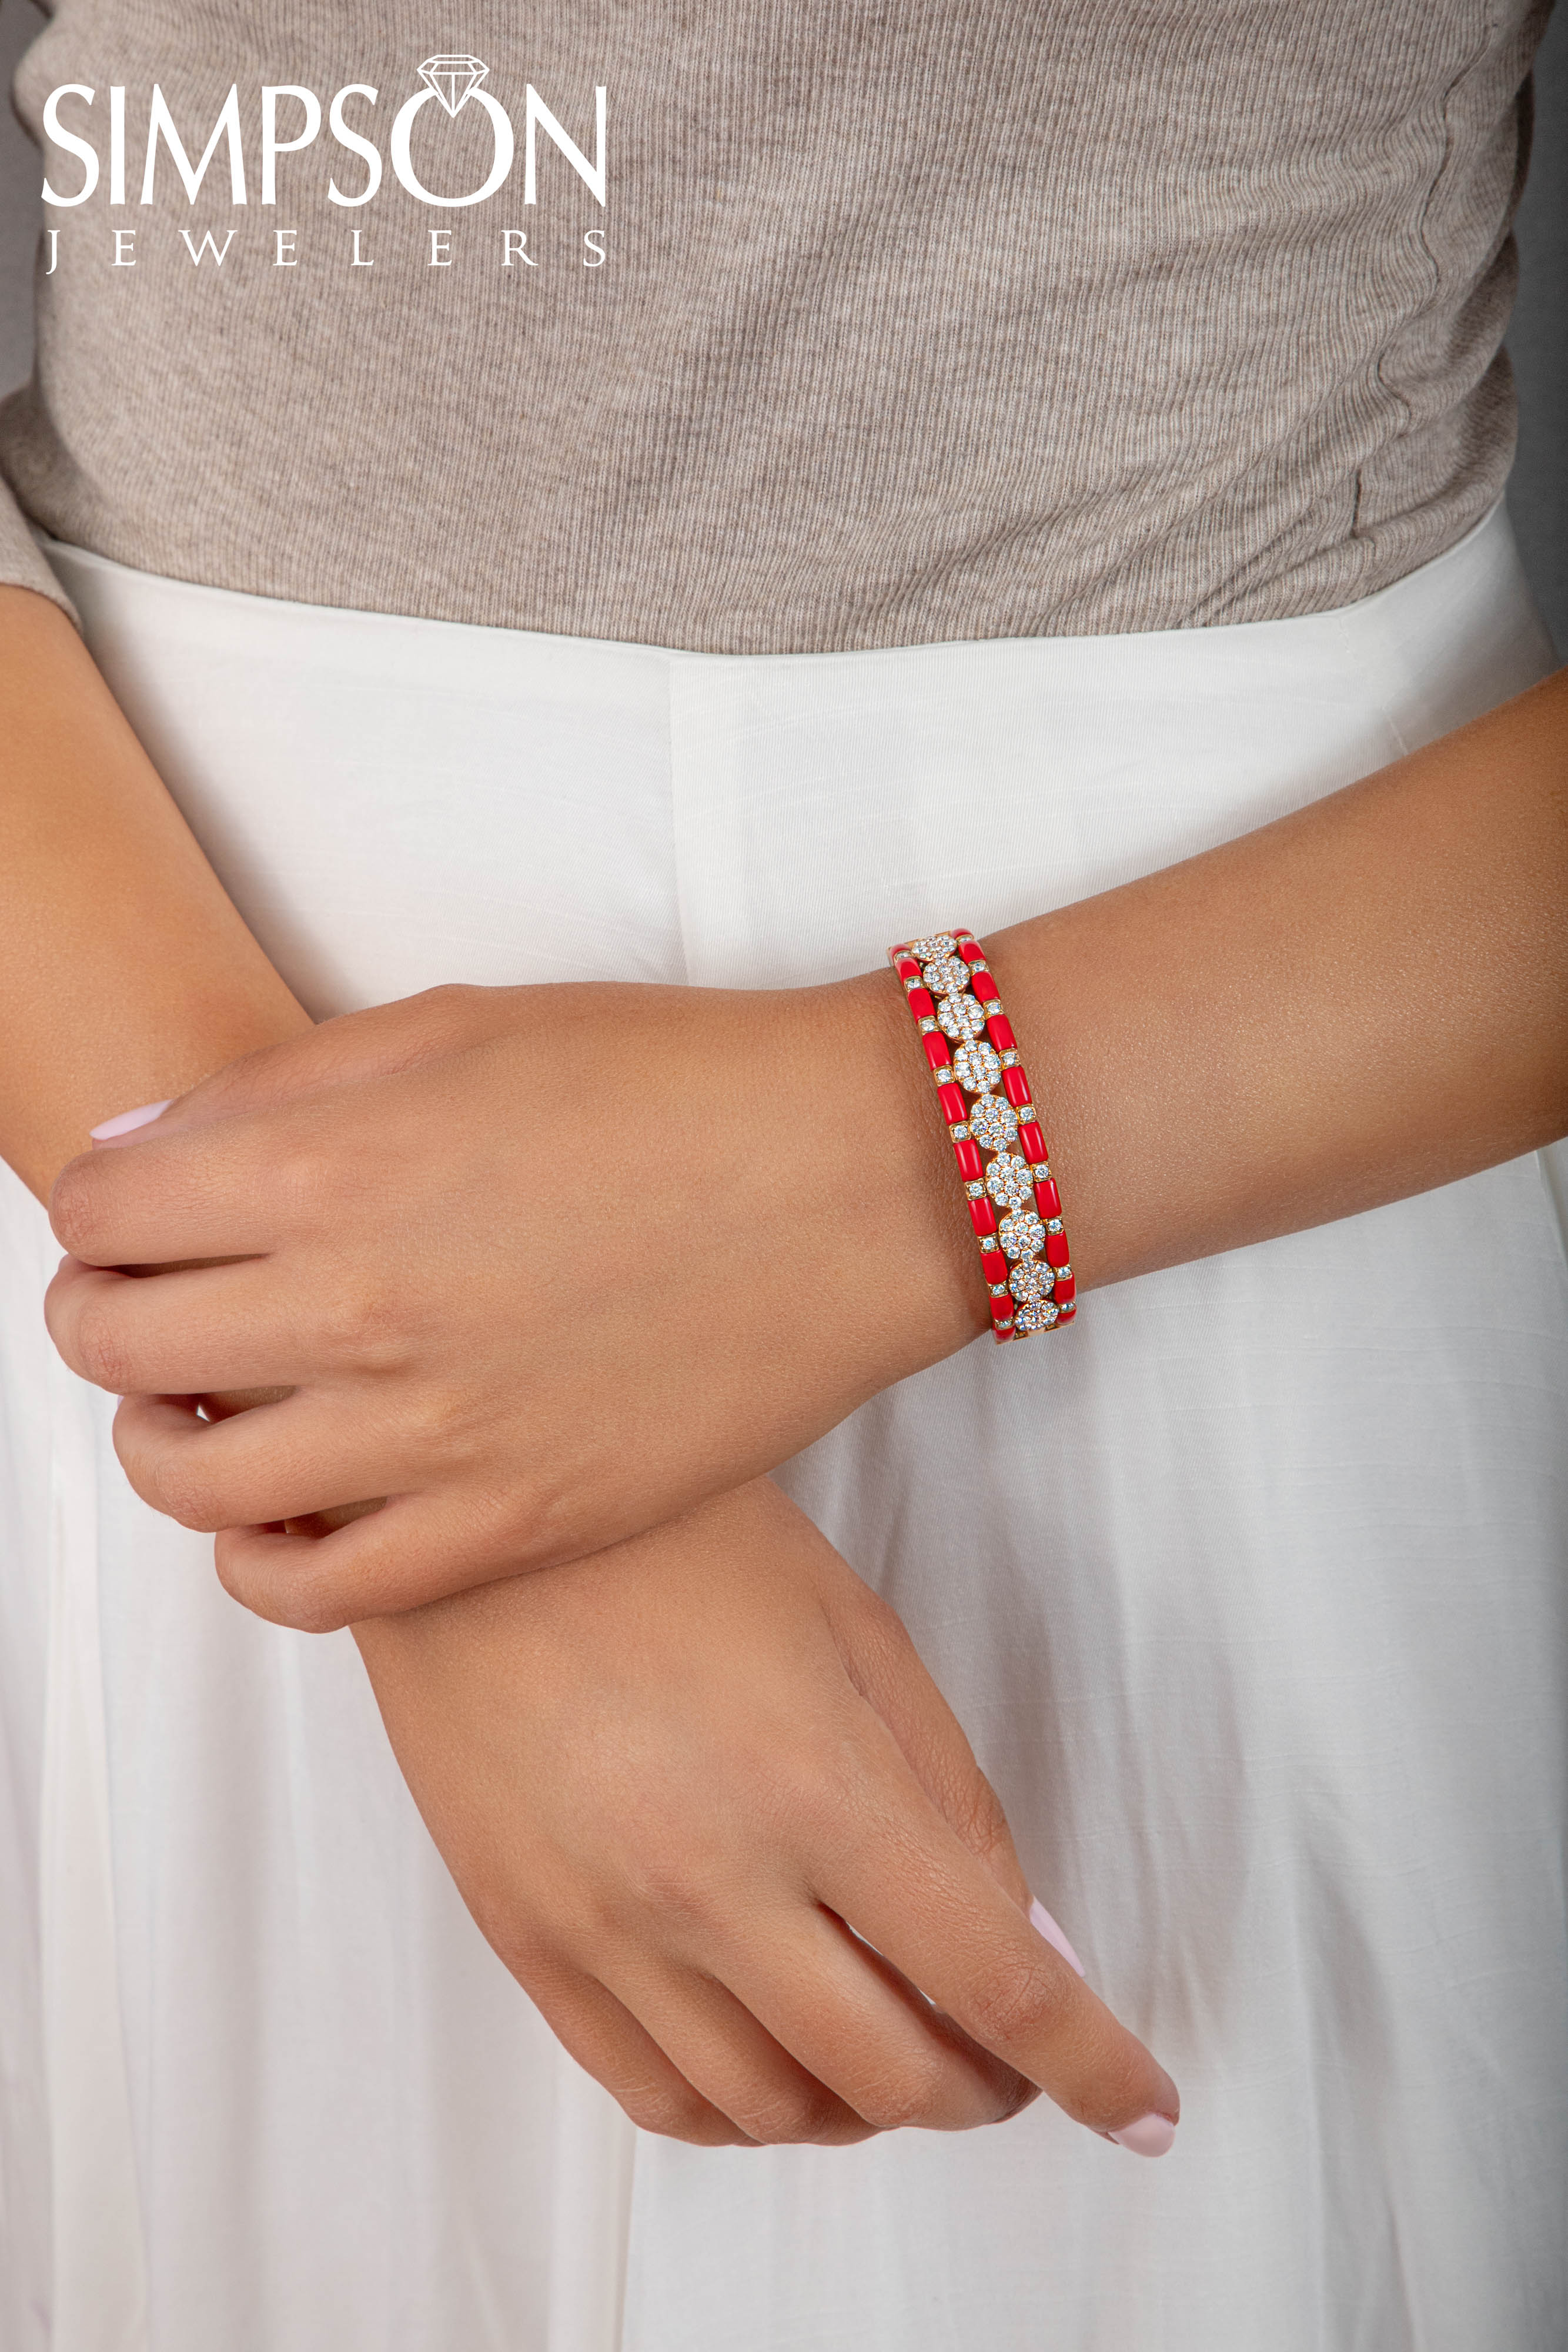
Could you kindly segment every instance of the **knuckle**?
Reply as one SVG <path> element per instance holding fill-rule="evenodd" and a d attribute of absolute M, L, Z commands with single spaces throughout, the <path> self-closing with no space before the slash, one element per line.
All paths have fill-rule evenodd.
<path fill-rule="evenodd" d="M 697 2145 L 711 2145 L 728 2137 L 722 2117 L 694 2090 L 684 2090 L 665 2085 L 635 2085 L 623 2087 L 613 2095 L 632 2123 L 653 2135 Z"/>
<path fill-rule="evenodd" d="M 216 1513 L 211 1476 L 198 1464 L 189 1458 L 183 1446 L 153 1454 L 141 1464 L 142 1486 L 138 1489 L 156 1509 L 192 1531 L 214 1532 L 225 1523 L 221 1513 Z"/>
<path fill-rule="evenodd" d="M 707 1843 L 700 1825 L 672 1814 L 667 1793 L 643 1783 L 636 1773 L 617 1772 L 615 1781 L 619 1829 L 615 1885 L 606 1925 L 610 1932 L 641 1940 L 652 1930 L 688 1953 L 699 1948 L 710 1953 L 733 1927 L 733 1884 L 726 1878 L 724 1849 Z M 725 1885 L 731 1885 L 730 1901 L 725 1901 Z"/>
<path fill-rule="evenodd" d="M 1019 2074 L 1012 2073 L 998 2094 L 996 2116 L 997 2121 L 1009 2121 L 1042 2096 L 1041 2087 Z"/>
<path fill-rule="evenodd" d="M 819 2143 L 836 2135 L 841 2111 L 840 2102 L 825 2088 L 783 2087 L 746 2103 L 737 2120 L 748 2137 L 761 2145 L 800 2145 Z"/>
<path fill-rule="evenodd" d="M 340 1631 L 353 1617 L 371 1612 L 348 1610 L 323 1592 L 307 1595 L 286 1594 L 280 1597 L 274 1621 L 298 1632 L 311 1635 L 320 1635 Z"/>
<path fill-rule="evenodd" d="M 437 1458 L 451 1470 L 474 1469 L 484 1461 L 494 1433 L 488 1412 L 460 1389 L 444 1381 L 423 1380 L 400 1398 L 400 1412 L 412 1450 L 419 1458 Z M 382 1335 L 378 1370 L 405 1368 L 412 1351 L 390 1334 Z M 512 1481 L 505 1499 L 509 1510 L 528 1516 L 527 1476 Z"/>
<path fill-rule="evenodd" d="M 130 1353 L 109 1303 L 101 1299 L 86 1301 L 78 1314 L 70 1342 L 69 1360 L 80 1375 L 94 1384 L 118 1395 L 131 1392 L 132 1386 Z"/>
<path fill-rule="evenodd" d="M 144 1450 L 131 1442 L 124 1430 L 120 1413 L 117 1412 L 111 1429 L 111 1438 L 115 1453 L 129 1484 L 140 1498 L 156 1507 L 152 1494 L 149 1491 Z"/>
<path fill-rule="evenodd" d="M 371 1372 L 400 1370 L 407 1360 L 407 1344 L 401 1314 L 391 1292 L 370 1271 L 359 1271 L 338 1280 L 319 1303 L 316 1311 L 316 1339 L 327 1360 L 334 1365 Z"/>
<path fill-rule="evenodd" d="M 214 1545 L 214 1565 L 218 1582 L 227 1595 L 242 1606 L 253 1607 L 248 1589 L 250 1582 L 234 1547 L 220 1532 Z"/>
<path fill-rule="evenodd" d="M 992 2048 L 1021 2047 L 1052 2036 L 1062 2021 L 1070 1992 L 1055 1974 L 1033 1959 L 1008 1956 L 988 1961 L 969 1980 L 965 2024 L 982 2042 Z"/>
<path fill-rule="evenodd" d="M 220 1530 L 214 1548 L 214 1567 L 220 1585 L 232 1600 L 263 1620 L 308 1635 L 339 1631 L 356 1617 L 372 1612 L 345 1606 L 342 1596 L 318 1577 L 292 1580 L 287 1569 L 257 1570 L 246 1538 L 231 1538 Z"/>
<path fill-rule="evenodd" d="M 504 1888 L 480 1885 L 466 1897 L 477 1924 L 511 1976 L 550 2022 L 550 1993 L 559 1982 L 559 1969 L 551 1965 L 551 1956 L 532 1923 L 508 1909 Z"/>
<path fill-rule="evenodd" d="M 345 1597 L 336 1585 L 307 1566 L 303 1574 L 291 1574 L 287 1567 L 267 1579 L 261 1610 L 255 1600 L 249 1605 L 294 1631 L 315 1635 L 339 1631 L 354 1617 L 376 1613 L 369 1605 L 356 1609 L 345 1604 Z"/>
<path fill-rule="evenodd" d="M 436 984 L 420 993 L 418 1001 L 440 1024 L 455 1021 L 472 1013 L 482 992 L 475 984 L 448 982 Z"/>
<path fill-rule="evenodd" d="M 810 1747 L 789 1737 L 752 1749 L 744 1760 L 750 1776 L 750 1794 L 765 1819 L 814 1850 L 833 1853 L 841 1848 L 847 1833 L 846 1791 L 863 1790 L 867 1779 L 858 1737 L 852 1735 L 837 1751 L 824 1739 Z"/>
<path fill-rule="evenodd" d="M 325 1142 L 312 1137 L 296 1135 L 274 1146 L 267 1169 L 267 1181 L 271 1197 L 280 1204 L 286 1219 L 298 1226 L 311 1230 L 329 1223 L 340 1200 L 345 1172 Z"/>
<path fill-rule="evenodd" d="M 712 1909 L 687 1862 L 678 1855 L 663 1853 L 644 1839 L 637 1839 L 628 1846 L 625 1862 L 626 1890 L 633 1915 L 658 1920 L 665 1932 L 700 1931 L 712 1916 Z"/>
<path fill-rule="evenodd" d="M 69 1164 L 58 1176 L 51 1192 L 48 1210 L 50 1224 L 61 1246 L 77 1257 L 90 1260 L 94 1254 L 94 1243 L 102 1223 L 96 1199 L 99 1188 L 96 1170 L 90 1159 Z"/>
<path fill-rule="evenodd" d="M 857 2111 L 880 2132 L 927 2126 L 939 2111 L 942 2085 L 940 2066 L 935 2062 L 914 2062 L 907 2063 L 856 2099 Z"/>
<path fill-rule="evenodd" d="M 948 1793 L 948 1811 L 955 1829 L 969 1849 L 988 1862 L 1010 1847 L 1010 1832 L 1001 1803 L 990 1783 L 977 1768 Z"/>

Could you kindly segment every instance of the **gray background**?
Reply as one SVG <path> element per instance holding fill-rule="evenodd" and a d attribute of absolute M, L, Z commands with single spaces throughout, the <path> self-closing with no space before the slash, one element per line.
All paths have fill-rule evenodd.
<path fill-rule="evenodd" d="M 1560 652 L 1568 651 L 1568 0 L 1555 13 L 1537 63 L 1535 152 L 1518 227 L 1521 268 L 1519 299 L 1508 341 L 1520 389 L 1520 449 L 1508 497 L 1524 561 Z M 38 158 L 6 106 L 0 109 L 0 393 L 25 378 L 31 363 L 31 278 L 40 209 Z M 29 0 L 0 0 L 0 77 L 7 89 L 17 58 L 43 21 Z"/>

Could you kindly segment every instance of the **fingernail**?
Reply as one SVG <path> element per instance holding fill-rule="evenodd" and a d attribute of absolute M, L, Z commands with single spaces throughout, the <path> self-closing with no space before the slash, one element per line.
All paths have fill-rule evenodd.
<path fill-rule="evenodd" d="M 1062 1929 L 1037 1898 L 1031 1902 L 1028 1916 L 1032 1926 L 1067 1961 L 1082 1978 L 1087 1972 Z"/>
<path fill-rule="evenodd" d="M 1146 2158 L 1158 2158 L 1166 2153 L 1174 2143 L 1176 2127 L 1167 2117 L 1157 2113 L 1150 2113 L 1120 2130 L 1108 2134 L 1109 2138 L 1133 2152 Z"/>
<path fill-rule="evenodd" d="M 122 1113 L 89 1130 L 93 1141 L 111 1140 L 154 1120 L 170 1107 L 174 1098 L 171 1097 Z"/>

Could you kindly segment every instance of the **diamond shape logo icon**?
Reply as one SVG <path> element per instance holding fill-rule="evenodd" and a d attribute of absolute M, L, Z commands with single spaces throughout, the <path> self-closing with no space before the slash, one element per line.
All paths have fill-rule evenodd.
<path fill-rule="evenodd" d="M 488 67 L 473 55 L 442 54 L 426 58 L 418 68 L 420 78 L 434 94 L 449 115 L 454 118 L 487 76 Z"/>

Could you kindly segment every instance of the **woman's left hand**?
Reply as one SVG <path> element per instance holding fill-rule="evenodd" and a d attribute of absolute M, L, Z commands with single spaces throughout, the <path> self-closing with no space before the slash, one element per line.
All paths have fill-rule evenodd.
<path fill-rule="evenodd" d="M 137 1493 L 187 1527 L 218 1533 L 218 1571 L 232 1594 L 269 1619 L 321 1630 L 597 1550 L 776 1466 L 881 1389 L 950 1352 L 985 1328 L 985 1302 L 941 1118 L 895 979 L 886 974 L 790 992 L 726 992 L 604 983 L 488 989 L 452 986 L 339 1020 L 228 1066 L 123 1141 L 74 1159 L 54 1186 L 50 1219 L 68 1252 L 45 1301 L 50 1334 L 73 1370 L 120 1396 L 114 1443 Z M 217 1423 L 197 1417 L 203 1394 L 259 1388 L 288 1392 Z M 320 1534 L 284 1525 L 383 1496 L 386 1506 Z"/>
<path fill-rule="evenodd" d="M 1040 2085 L 1077 2120 L 1143 2155 L 1168 2148 L 1180 2108 L 1175 2086 L 1150 2053 L 1090 1990 L 1061 1929 L 1031 1899 L 999 1801 L 901 1623 L 769 1479 L 593 1558 L 545 1576 L 515 1578 L 354 1628 L 400 1768 L 475 1920 L 564 2043 L 644 2128 L 694 2142 L 852 2142 L 900 2126 L 961 2130 L 1011 2116 Z"/>

